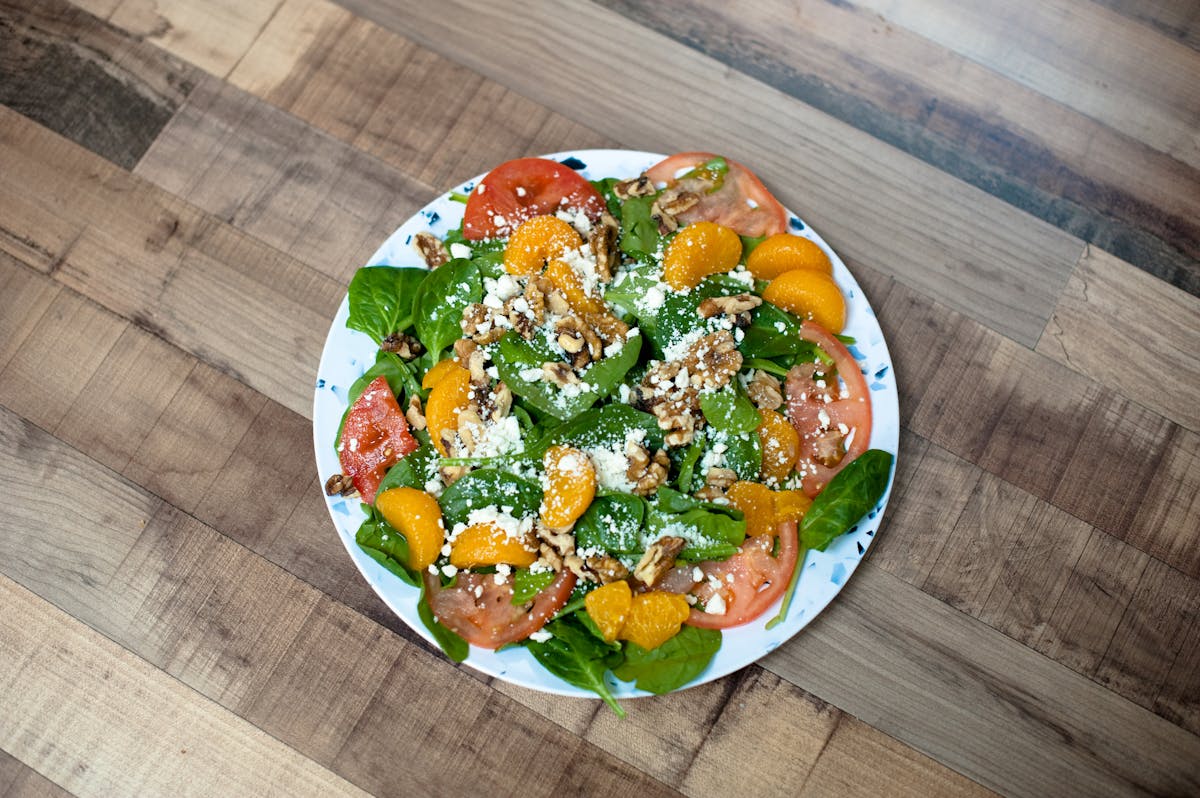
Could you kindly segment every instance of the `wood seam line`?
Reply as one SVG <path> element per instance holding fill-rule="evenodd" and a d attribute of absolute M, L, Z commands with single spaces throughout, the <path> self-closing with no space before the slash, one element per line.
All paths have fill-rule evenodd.
<path fill-rule="evenodd" d="M 735 678 L 726 677 L 722 681 L 726 682 L 729 686 L 723 686 L 723 695 L 718 710 L 702 736 L 696 743 L 687 766 L 679 775 L 674 789 L 679 790 L 679 785 L 684 784 L 695 765 L 698 757 L 705 747 L 708 739 L 729 707 L 730 700 L 735 692 L 750 678 L 752 673 L 762 673 L 763 669 L 757 662 L 753 662 L 734 673 Z M 589 720 L 589 729 L 592 724 Z M 592 720 L 597 716 L 593 715 Z"/>
<path fill-rule="evenodd" d="M 1077 273 L 1080 267 L 1091 251 L 1091 244 L 1083 240 L 1080 252 L 1067 275 L 1067 279 L 1059 289 L 1050 313 L 1037 338 L 1029 348 L 1036 352 L 1038 347 L 1046 336 L 1049 327 L 1054 321 L 1056 311 L 1071 280 Z M 1077 373 L 1081 373 L 1070 361 L 1068 356 L 1066 365 Z"/>
<path fill-rule="evenodd" d="M 12 761 L 22 763 L 25 767 L 48 781 L 68 796 L 75 798 L 79 798 L 79 793 L 72 792 L 47 775 L 42 772 L 12 752 L 5 749 L 0 748 L 1 751 L 8 756 L 12 757 Z M 8 796 L 6 791 L 5 796 Z"/>
<path fill-rule="evenodd" d="M 967 491 L 968 500 L 964 502 L 962 508 L 954 519 L 954 523 L 947 534 L 947 540 L 943 542 L 942 546 L 939 550 L 937 556 L 931 565 L 920 585 L 916 585 L 920 590 L 928 595 L 932 595 L 927 588 L 929 582 L 945 554 L 948 547 L 948 538 L 957 527 L 963 516 L 966 512 L 971 500 L 979 489 L 984 473 L 989 473 L 977 465 L 975 466 L 980 468 L 980 473 L 974 481 L 968 493 Z M 939 450 L 963 462 L 970 462 L 939 446 Z M 924 438 L 916 433 L 909 431 L 909 433 L 926 442 L 928 446 L 936 446 L 938 445 Z M 998 477 L 1003 483 L 1008 484 L 1002 477 Z M 868 555 L 869 555 L 874 547 L 868 549 Z"/>
<path fill-rule="evenodd" d="M 217 76 L 224 84 L 229 85 L 229 78 L 242 62 L 246 56 L 254 47 L 263 33 L 277 15 L 284 4 L 286 0 L 278 0 L 278 2 L 251 39 L 249 45 L 237 58 L 224 75 Z"/>
<path fill-rule="evenodd" d="M 1175 656 L 1171 661 L 1170 666 L 1165 669 L 1163 681 L 1159 686 L 1152 699 L 1151 708 L 1158 706 L 1159 701 L 1168 686 L 1168 678 L 1173 671 L 1176 664 L 1184 653 L 1184 646 L 1181 645 Z M 1191 628 L 1200 626 L 1200 614 L 1193 621 L 1192 626 L 1184 629 L 1181 635 L 1185 641 Z M 1108 646 L 1111 647 L 1111 639 Z"/>
<path fill-rule="evenodd" d="M 362 790 L 361 786 L 305 754 L 266 730 L 192 686 L 107 635 L 90 624 L 76 617 L 49 599 L 29 589 L 23 584 L 4 574 L 0 574 L 0 580 L 7 582 L 16 589 L 27 593 L 37 601 L 47 605 L 84 629 L 86 633 L 93 634 L 124 652 L 128 655 L 171 680 L 195 697 L 214 708 L 217 712 L 226 713 L 242 721 L 301 758 L 310 762 L 333 776 Z"/>
<path fill-rule="evenodd" d="M 813 772 L 824 755 L 829 744 L 840 727 L 844 719 L 849 713 L 839 708 L 838 713 L 830 732 L 823 742 L 819 751 L 800 786 L 796 794 L 803 795 L 804 788 L 810 780 Z M 958 771 L 949 764 L 931 757 L 929 758 L 948 770 L 958 773 Z M 921 751 L 916 746 L 897 740 L 902 745 L 925 756 L 930 755 Z M 887 733 L 870 724 L 866 724 L 881 734 Z M 890 735 L 886 735 L 892 739 L 897 739 Z M 960 773 L 965 778 L 970 778 Z"/>

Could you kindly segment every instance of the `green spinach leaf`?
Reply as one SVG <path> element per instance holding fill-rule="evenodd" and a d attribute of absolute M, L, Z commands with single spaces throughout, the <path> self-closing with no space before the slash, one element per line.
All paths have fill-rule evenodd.
<path fill-rule="evenodd" d="M 412 311 L 418 336 L 429 351 L 436 354 L 441 352 L 461 335 L 461 322 L 464 310 L 471 304 L 481 301 L 483 294 L 482 281 L 478 267 L 469 259 L 453 259 L 429 273 L 415 291 Z"/>
<path fill-rule="evenodd" d="M 709 424 L 718 431 L 731 435 L 735 435 L 754 432 L 762 421 L 754 404 L 744 392 L 735 384 L 730 384 L 718 391 L 701 395 L 700 407 Z"/>
<path fill-rule="evenodd" d="M 422 622 L 429 631 L 448 658 L 457 663 L 465 660 L 469 653 L 469 646 L 465 640 L 455 632 L 439 622 L 435 617 L 426 598 L 426 590 L 422 579 L 422 591 L 418 604 L 418 613 Z"/>
<path fill-rule="evenodd" d="M 631 554 L 642 551 L 641 531 L 647 508 L 645 499 L 639 496 L 623 493 L 613 493 L 597 497 L 578 520 L 574 530 L 577 549 L 600 548 L 610 552 Z"/>
<path fill-rule="evenodd" d="M 363 504 L 367 517 L 362 523 L 356 533 L 356 542 L 365 553 L 407 584 L 417 586 L 421 580 L 406 567 L 409 554 L 407 542 L 403 535 L 384 520 L 381 514 L 370 506 Z"/>
<path fill-rule="evenodd" d="M 521 605 L 533 600 L 539 593 L 553 582 L 556 577 L 556 573 L 550 570 L 537 572 L 532 572 L 528 569 L 521 568 L 513 571 L 513 591 L 512 604 Z"/>
<path fill-rule="evenodd" d="M 543 628 L 553 636 L 544 642 L 526 640 L 525 646 L 544 668 L 568 683 L 593 691 L 604 700 L 619 717 L 624 718 L 625 712 L 613 695 L 605 679 L 605 671 L 619 664 L 622 657 L 619 647 L 606 643 L 594 635 L 573 616 L 565 616 L 549 623 Z"/>
<path fill-rule="evenodd" d="M 634 682 L 638 688 L 656 694 L 664 694 L 679 688 L 696 678 L 705 670 L 721 646 L 723 636 L 719 630 L 694 627 L 685 625 L 678 634 L 655 649 L 647 650 L 631 642 L 626 644 L 624 661 L 614 669 L 614 674 L 623 681 Z"/>
<path fill-rule="evenodd" d="M 504 508 L 512 506 L 511 514 L 517 518 L 536 515 L 542 499 L 542 491 L 539 485 L 507 472 L 491 469 L 479 469 L 462 476 L 443 491 L 439 499 L 447 531 L 459 523 L 466 523 L 472 510 L 494 505 Z"/>
<path fill-rule="evenodd" d="M 398 268 L 387 266 L 374 266 L 358 269 L 348 288 L 349 314 L 347 327 L 366 333 L 379 345 L 388 335 L 399 332 L 412 325 L 412 312 L 417 287 L 431 272 L 418 268 Z"/>
<path fill-rule="evenodd" d="M 621 206 L 621 234 L 618 247 L 626 254 L 636 258 L 643 257 L 650 257 L 656 252 L 659 242 L 658 222 L 653 219 L 651 211 L 655 196 L 632 197 L 624 201 Z"/>
<path fill-rule="evenodd" d="M 388 470 L 377 491 L 377 496 L 390 488 L 407 487 L 424 490 L 426 484 L 436 473 L 439 455 L 432 445 L 423 443 L 418 448 L 402 458 Z"/>
<path fill-rule="evenodd" d="M 568 444 L 583 448 L 595 447 L 610 448 L 624 444 L 628 435 L 637 429 L 644 432 L 643 444 L 648 447 L 657 448 L 663 446 L 663 431 L 658 425 L 654 416 L 624 404 L 614 403 L 585 411 L 553 428 L 525 451 L 530 457 L 540 459 L 546 450 L 555 445 Z"/>

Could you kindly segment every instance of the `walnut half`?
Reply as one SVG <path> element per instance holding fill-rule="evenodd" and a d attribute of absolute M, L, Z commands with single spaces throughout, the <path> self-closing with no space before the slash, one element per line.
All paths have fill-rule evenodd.
<path fill-rule="evenodd" d="M 649 546 L 633 572 L 634 577 L 648 587 L 652 587 L 666 575 L 674 566 L 676 558 L 686 544 L 685 538 L 674 536 L 665 536 Z"/>

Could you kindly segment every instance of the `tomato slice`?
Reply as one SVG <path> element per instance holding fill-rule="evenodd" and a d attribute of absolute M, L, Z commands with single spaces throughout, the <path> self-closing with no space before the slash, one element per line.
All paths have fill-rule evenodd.
<path fill-rule="evenodd" d="M 797 563 L 799 547 L 796 521 L 779 524 L 776 534 L 764 534 L 748 537 L 737 553 L 722 561 L 708 561 L 676 567 L 664 577 L 660 589 L 694 595 L 699 602 L 710 606 L 714 596 L 720 595 L 725 611 L 720 614 L 692 608 L 686 623 L 697 627 L 719 629 L 743 625 L 761 616 L 785 591 Z M 772 555 L 777 539 L 779 543 L 778 555 Z M 696 568 L 702 579 L 696 580 Z"/>
<path fill-rule="evenodd" d="M 464 213 L 463 234 L 466 239 L 477 240 L 507 236 L 522 222 L 534 216 L 552 214 L 561 209 L 583 210 L 593 222 L 598 220 L 606 207 L 605 201 L 589 182 L 572 169 L 553 160 L 538 158 L 522 158 L 505 162 L 489 172 L 470 194 Z"/>
<path fill-rule="evenodd" d="M 478 574 L 461 570 L 452 586 L 443 587 L 438 576 L 427 571 L 423 573 L 427 599 L 434 615 L 442 623 L 473 645 L 494 650 L 505 644 L 523 640 L 540 629 L 568 600 L 576 584 L 576 575 L 564 568 L 552 583 L 542 590 L 529 605 L 513 605 L 513 576 L 507 576 L 498 585 L 494 574 Z"/>
<path fill-rule="evenodd" d="M 677 217 L 680 222 L 687 224 L 698 221 L 711 221 L 730 228 L 746 237 L 764 237 L 788 231 L 787 213 L 784 208 L 749 169 L 734 161 L 725 158 L 729 170 L 719 178 L 703 173 L 690 177 L 682 177 L 683 173 L 693 170 L 719 156 L 703 152 L 686 152 L 670 156 L 645 172 L 658 185 L 677 186 L 700 196 L 700 202 Z"/>
<path fill-rule="evenodd" d="M 344 474 L 351 478 L 363 501 L 373 503 L 377 490 L 388 469 L 404 456 L 418 448 L 419 444 L 411 434 L 408 424 L 385 377 L 381 376 L 371 382 L 354 403 L 347 416 L 338 448 L 339 460 Z"/>
<path fill-rule="evenodd" d="M 827 373 L 830 367 L 815 363 L 796 365 L 789 373 L 785 384 L 788 417 L 799 433 L 801 442 L 796 468 L 801 475 L 802 488 L 809 497 L 815 497 L 833 477 L 852 460 L 868 449 L 871 435 L 872 415 L 868 388 L 858 363 L 843 344 L 830 332 L 812 321 L 804 321 L 800 337 L 817 345 L 835 361 L 836 377 Z M 848 446 L 843 445 L 852 432 L 852 437 Z"/>

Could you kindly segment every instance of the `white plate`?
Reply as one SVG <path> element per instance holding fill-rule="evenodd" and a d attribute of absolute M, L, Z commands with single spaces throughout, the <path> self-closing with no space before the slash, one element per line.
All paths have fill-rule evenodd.
<path fill-rule="evenodd" d="M 721 648 L 705 671 L 687 686 L 701 684 L 733 672 L 763 657 L 803 629 L 834 598 L 858 565 L 878 529 L 891 489 L 895 469 L 880 503 L 854 531 L 837 539 L 825 552 L 808 551 L 802 564 L 802 575 L 786 621 L 770 630 L 765 629 L 766 620 L 776 615 L 776 607 L 748 625 L 725 631 Z M 831 247 L 790 211 L 791 232 L 812 239 L 830 256 L 836 280 L 847 300 L 847 323 L 844 332 L 858 342 L 850 348 L 861 365 L 871 392 L 873 419 L 871 447 L 897 453 L 899 433 L 897 390 L 889 354 L 874 312 L 851 274 Z M 347 388 L 373 364 L 377 348 L 367 335 L 347 328 L 348 300 L 344 299 L 331 326 L 319 365 L 314 402 L 314 438 L 317 464 L 322 482 L 341 470 L 334 448 L 337 428 L 347 405 Z M 358 498 L 350 499 L 326 497 L 328 509 L 341 539 L 354 563 L 381 599 L 417 633 L 437 646 L 417 616 L 418 589 L 408 586 L 357 547 L 354 536 L 363 517 Z M 407 221 L 386 240 L 366 265 L 425 266 L 411 245 L 412 235 L 425 230 L 441 237 L 461 223 L 464 205 L 446 195 L 433 201 Z M 466 664 L 489 675 L 532 689 L 565 695 L 596 697 L 593 693 L 563 682 L 541 667 L 523 647 L 494 652 L 472 647 Z M 585 150 L 544 156 L 567 162 L 587 178 L 632 177 L 665 157 L 659 154 L 617 150 Z M 648 694 L 608 675 L 610 686 L 617 698 Z M 483 174 L 453 189 L 466 194 L 482 179 Z"/>

